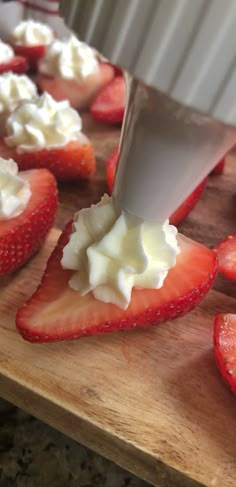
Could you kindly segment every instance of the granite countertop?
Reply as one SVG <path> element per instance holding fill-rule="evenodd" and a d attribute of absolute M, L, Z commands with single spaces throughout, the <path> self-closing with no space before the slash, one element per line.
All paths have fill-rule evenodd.
<path fill-rule="evenodd" d="M 150 487 L 150 485 L 123 470 L 114 464 L 84 447 L 35 418 L 10 404 L 0 399 L 0 487 Z"/>

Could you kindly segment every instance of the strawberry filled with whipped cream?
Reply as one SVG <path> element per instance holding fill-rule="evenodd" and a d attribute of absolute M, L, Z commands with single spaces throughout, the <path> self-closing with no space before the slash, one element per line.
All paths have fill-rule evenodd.
<path fill-rule="evenodd" d="M 26 58 L 23 54 L 19 55 L 15 55 L 14 49 L 8 44 L 0 40 L 0 74 L 11 71 L 15 73 L 20 74 L 25 73 L 28 69 L 28 62 Z"/>
<path fill-rule="evenodd" d="M 23 172 L 19 172 L 16 162 L 12 159 L 7 159 L 0 157 L 0 276 L 5 275 L 16 270 L 26 262 L 41 246 L 49 229 L 52 226 L 57 208 L 57 190 L 56 181 L 53 175 L 46 169 L 37 169 Z"/>
<path fill-rule="evenodd" d="M 0 135 L 5 134 L 6 128 L 6 123 L 7 119 L 10 115 L 17 107 L 22 100 L 29 100 L 34 99 L 38 97 L 37 88 L 31 79 L 26 75 L 18 75 L 11 72 L 6 72 L 0 76 Z"/>
<path fill-rule="evenodd" d="M 10 36 L 10 42 L 16 54 L 23 56 L 28 60 L 30 67 L 33 70 L 37 69 L 38 63 L 41 58 L 45 55 L 47 48 L 52 42 L 54 39 L 54 33 L 51 27 L 47 24 L 30 19 L 28 20 L 23 20 L 15 27 Z"/>
<path fill-rule="evenodd" d="M 84 43 L 79 41 L 73 34 L 70 38 L 64 41 L 58 39 L 53 42 L 48 49 L 46 54 L 39 64 L 37 79 L 37 83 L 40 89 L 49 93 L 57 100 L 68 99 L 73 107 L 77 109 L 83 109 L 88 107 L 101 89 L 113 79 L 114 75 L 114 70 L 112 66 L 98 61 L 96 53 L 91 47 Z"/>
<path fill-rule="evenodd" d="M 73 180 L 83 178 L 87 178 L 94 173 L 96 166 L 94 152 L 92 145 L 88 138 L 82 133 L 82 121 L 78 112 L 72 108 L 67 100 L 58 102 L 51 97 L 47 92 L 35 99 L 23 100 L 7 119 L 6 126 L 6 137 L 0 140 L 0 156 L 14 159 L 21 170 L 25 170 L 45 167 L 55 175 L 58 180 Z"/>
<path fill-rule="evenodd" d="M 89 208 L 80 210 L 74 217 L 73 229 L 69 241 L 63 250 L 63 256 L 61 262 L 63 268 L 74 271 L 68 283 L 71 288 L 77 290 L 83 297 L 91 292 L 94 297 L 101 301 L 114 304 L 122 309 L 127 309 L 131 299 L 132 288 L 161 289 L 169 271 L 176 263 L 176 258 L 180 251 L 177 239 L 177 229 L 167 221 L 161 223 L 149 222 L 137 218 L 117 208 L 113 198 L 105 195 L 99 203 Z"/>

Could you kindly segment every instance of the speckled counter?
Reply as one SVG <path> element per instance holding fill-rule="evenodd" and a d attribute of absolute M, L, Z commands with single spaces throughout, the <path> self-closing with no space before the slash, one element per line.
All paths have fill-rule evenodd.
<path fill-rule="evenodd" d="M 89 450 L 19 409 L 0 399 L 0 487 L 148 487 L 150 485 L 133 476 L 102 457 Z"/>

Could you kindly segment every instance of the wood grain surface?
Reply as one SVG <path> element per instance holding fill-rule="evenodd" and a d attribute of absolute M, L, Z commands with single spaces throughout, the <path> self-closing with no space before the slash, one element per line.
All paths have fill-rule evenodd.
<path fill-rule="evenodd" d="M 202 304 L 186 316 L 147 330 L 138 330 L 82 339 L 77 341 L 42 345 L 25 343 L 15 330 L 15 316 L 17 309 L 33 291 L 39 282 L 48 257 L 64 224 L 74 211 L 97 201 L 106 189 L 104 162 L 118 141 L 120 130 L 96 124 L 87 115 L 84 119 L 85 131 L 89 134 L 95 146 L 99 169 L 91 182 L 60 185 L 60 206 L 55 225 L 41 251 L 23 268 L 15 274 L 0 281 L 0 395 L 70 436 L 117 463 L 158 487 L 188 487 L 202 485 L 209 487 L 236 487 L 236 400 L 221 380 L 215 365 L 212 347 L 212 323 L 214 315 L 220 312 L 236 312 L 236 286 L 221 278 L 216 279 L 215 290 L 210 292 Z M 181 228 L 183 233 L 210 246 L 236 230 L 236 162 L 228 159 L 224 175 L 211 178 L 197 206 Z"/>

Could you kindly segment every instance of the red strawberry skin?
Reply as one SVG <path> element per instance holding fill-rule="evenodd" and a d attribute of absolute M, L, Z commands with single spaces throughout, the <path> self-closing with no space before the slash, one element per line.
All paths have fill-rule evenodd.
<path fill-rule="evenodd" d="M 234 394 L 236 394 L 236 314 L 220 314 L 215 317 L 214 323 L 214 351 L 217 365 L 222 376 Z"/>
<path fill-rule="evenodd" d="M 25 57 L 27 59 L 29 66 L 31 70 L 37 70 L 38 64 L 41 58 L 45 56 L 47 48 L 47 46 L 45 45 L 41 45 L 27 46 L 12 44 L 12 48 L 13 48 L 16 55 Z"/>
<path fill-rule="evenodd" d="M 14 149 L 7 146 L 2 138 L 0 141 L 0 156 L 6 158 L 13 158 L 18 165 L 20 171 L 38 168 L 46 168 L 52 172 L 58 181 L 65 181 L 81 179 L 85 179 L 91 176 L 95 172 L 96 166 L 95 156 L 93 148 L 90 143 L 83 145 L 76 141 L 73 141 L 62 147 L 51 149 L 45 149 L 29 152 L 19 153 Z"/>
<path fill-rule="evenodd" d="M 113 189 L 114 182 L 117 164 L 119 150 L 118 145 L 114 150 L 111 155 L 107 160 L 106 163 L 106 174 L 108 189 L 110 194 L 112 193 Z"/>
<path fill-rule="evenodd" d="M 215 167 L 211 172 L 210 174 L 213 175 L 219 175 L 223 173 L 225 165 L 225 158 L 223 158 Z"/>
<path fill-rule="evenodd" d="M 206 177 L 188 197 L 177 209 L 170 217 L 170 223 L 177 226 L 187 217 L 190 212 L 195 206 L 199 199 L 206 185 L 207 179 Z M 111 155 L 106 162 L 106 173 L 108 189 L 110 194 L 112 193 L 115 176 L 118 157 L 118 148 L 117 146 Z"/>
<path fill-rule="evenodd" d="M 48 231 L 53 223 L 57 208 L 58 201 L 56 181 L 53 175 L 46 169 L 39 169 L 26 172 L 20 175 L 29 182 L 32 194 L 27 206 L 23 212 L 19 216 L 5 221 L 1 221 L 0 230 L 0 275 L 4 275 L 14 271 L 25 263 L 40 247 Z"/>
<path fill-rule="evenodd" d="M 121 124 L 123 120 L 126 98 L 126 89 L 125 80 L 123 76 L 116 76 L 98 95 L 92 104 L 90 110 L 91 115 L 97 120 L 108 123 L 117 124 Z"/>
<path fill-rule="evenodd" d="M 219 266 L 219 272 L 227 278 L 233 281 L 236 281 L 236 234 L 234 234 L 229 236 L 219 243 L 215 248 L 215 250 L 218 256 Z"/>
<path fill-rule="evenodd" d="M 203 298 L 210 288 L 216 276 L 217 268 L 217 261 L 215 253 L 198 243 L 190 240 L 183 236 L 179 236 L 179 242 L 182 252 L 178 255 L 176 266 L 170 270 L 163 287 L 159 290 L 133 290 L 131 302 L 128 308 L 124 311 L 112 304 L 107 304 L 95 299 L 91 293 L 82 297 L 68 286 L 68 281 L 71 275 L 71 271 L 63 270 L 60 263 L 62 255 L 62 250 L 68 241 L 71 230 L 72 222 L 69 222 L 49 260 L 41 283 L 36 291 L 26 304 L 17 312 L 16 323 L 17 327 L 24 339 L 34 342 L 51 342 L 59 340 L 73 339 L 88 335 L 92 335 L 139 327 L 145 328 L 156 324 L 164 320 L 176 318 L 186 313 L 196 306 Z"/>
<path fill-rule="evenodd" d="M 6 72 L 11 71 L 16 74 L 23 74 L 27 72 L 29 67 L 28 62 L 26 58 L 22 56 L 15 56 L 9 61 L 5 63 L 0 63 L 0 75 Z"/>

